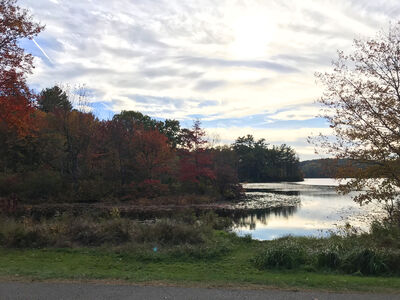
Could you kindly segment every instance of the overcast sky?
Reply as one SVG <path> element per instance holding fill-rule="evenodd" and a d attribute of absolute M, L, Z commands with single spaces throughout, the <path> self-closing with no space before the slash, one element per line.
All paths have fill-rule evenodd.
<path fill-rule="evenodd" d="M 325 121 L 315 117 L 320 109 L 314 102 L 321 94 L 321 87 L 316 84 L 314 72 L 331 70 L 331 61 L 336 58 L 336 49 L 350 51 L 353 38 L 372 36 L 379 30 L 387 27 L 390 21 L 398 21 L 400 14 L 399 1 L 363 1 L 337 0 L 333 1 L 281 0 L 247 1 L 199 0 L 195 1 L 173 0 L 109 0 L 105 1 L 83 0 L 20 0 L 20 5 L 31 9 L 35 19 L 46 25 L 46 30 L 34 41 L 25 41 L 21 44 L 36 57 L 34 74 L 29 77 L 30 86 L 38 90 L 58 84 L 86 84 L 94 112 L 101 118 L 108 118 L 122 110 L 136 110 L 157 118 L 175 118 L 188 128 L 196 118 L 200 119 L 210 135 L 219 134 L 222 143 L 230 143 L 237 137 L 249 133 L 258 138 L 262 137 L 272 144 L 286 143 L 294 147 L 302 160 L 316 157 L 312 145 L 308 145 L 306 140 L 309 135 L 329 132 Z"/>

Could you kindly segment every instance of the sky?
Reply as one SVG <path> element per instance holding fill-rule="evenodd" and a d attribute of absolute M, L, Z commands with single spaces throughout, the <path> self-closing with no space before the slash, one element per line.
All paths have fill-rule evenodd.
<path fill-rule="evenodd" d="M 400 6 L 397 0 L 375 0 L 371 1 L 341 0 L 330 1 L 324 0 L 266 0 L 262 1 L 228 0 L 106 0 L 20 0 L 18 5 L 30 9 L 35 19 L 47 27 L 34 41 L 22 40 L 21 45 L 35 56 L 35 69 L 28 79 L 30 86 L 38 91 L 56 84 L 69 85 L 84 85 L 88 91 L 90 106 L 99 118 L 108 119 L 122 110 L 135 110 L 159 119 L 171 118 L 179 120 L 184 127 L 190 127 L 195 119 L 199 119 L 211 139 L 224 144 L 232 143 L 237 137 L 249 134 L 275 145 L 284 143 L 294 147 L 301 160 L 319 158 L 314 152 L 314 146 L 307 143 L 307 137 L 319 134 L 331 134 L 327 122 L 318 116 L 320 108 L 316 101 L 321 95 L 324 88 L 316 81 L 315 72 L 324 72 L 332 70 L 331 62 L 337 57 L 337 50 L 351 51 L 354 38 L 370 37 L 400 18 Z"/>

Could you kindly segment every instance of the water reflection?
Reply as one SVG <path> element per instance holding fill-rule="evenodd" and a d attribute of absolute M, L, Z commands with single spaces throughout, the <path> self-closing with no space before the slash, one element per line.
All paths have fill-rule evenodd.
<path fill-rule="evenodd" d="M 275 217 L 284 218 L 288 218 L 294 214 L 297 210 L 297 206 L 291 206 L 287 207 L 279 207 L 263 209 L 257 209 L 249 211 L 233 212 L 231 216 L 235 226 L 240 227 L 247 227 L 251 230 L 256 229 L 256 224 L 268 225 L 268 220 L 271 215 Z"/>
<path fill-rule="evenodd" d="M 244 187 L 248 196 L 248 205 L 241 203 L 242 207 L 250 209 L 235 213 L 232 217 L 235 223 L 234 230 L 241 235 L 250 234 L 255 238 L 265 240 L 287 235 L 318 236 L 325 235 L 331 230 L 337 230 L 338 226 L 343 225 L 347 222 L 360 229 L 366 230 L 370 221 L 383 212 L 374 205 L 360 206 L 351 199 L 355 192 L 349 195 L 337 195 L 335 187 L 338 183 L 331 179 L 307 179 L 301 183 L 277 183 L 245 184 Z M 262 204 L 266 208 L 254 209 Z"/>
<path fill-rule="evenodd" d="M 289 190 L 282 190 L 272 189 L 264 188 L 266 189 L 258 188 L 250 189 L 252 188 L 247 188 L 245 189 L 244 189 L 247 194 L 247 195 L 257 193 L 271 193 L 281 195 L 297 196 L 301 193 L 299 191 Z"/>

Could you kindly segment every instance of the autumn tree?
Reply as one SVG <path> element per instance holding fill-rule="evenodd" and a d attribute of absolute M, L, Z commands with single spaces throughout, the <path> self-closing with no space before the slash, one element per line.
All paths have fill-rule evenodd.
<path fill-rule="evenodd" d="M 0 67 L 1 72 L 13 69 L 19 72 L 24 72 L 29 73 L 32 68 L 33 56 L 24 52 L 24 49 L 18 45 L 18 41 L 24 38 L 32 39 L 35 36 L 42 31 L 43 27 L 33 21 L 28 10 L 19 7 L 16 0 L 0 0 Z"/>
<path fill-rule="evenodd" d="M 354 52 L 347 54 L 339 50 L 337 60 L 334 64 L 332 72 L 317 74 L 325 89 L 320 101 L 325 108 L 323 116 L 328 120 L 333 131 L 333 136 L 321 136 L 314 141 L 318 147 L 327 153 L 341 159 L 363 163 L 365 167 L 354 170 L 352 178 L 348 183 L 340 186 L 340 190 L 346 193 L 355 189 L 365 191 L 353 199 L 361 204 L 375 200 L 385 203 L 390 216 L 394 216 L 395 208 L 399 205 L 400 171 L 400 22 L 385 32 L 380 32 L 376 37 L 367 39 L 359 39 L 354 41 Z"/>
<path fill-rule="evenodd" d="M 35 98 L 34 94 L 29 89 L 26 84 L 22 73 L 19 73 L 14 70 L 0 71 L 0 128 L 3 132 L 7 132 L 11 131 L 16 133 L 20 136 L 25 136 L 33 129 L 34 125 L 32 124 L 34 111 L 32 104 Z"/>
<path fill-rule="evenodd" d="M 31 72 L 33 65 L 33 59 L 32 55 L 25 53 L 24 49 L 19 46 L 18 41 L 24 38 L 31 39 L 41 31 L 43 27 L 33 21 L 28 10 L 19 7 L 16 0 L 0 0 L 0 122 L 0 126 L 17 130 L 19 134 L 23 135 L 28 132 L 31 125 L 29 123 L 32 112 L 32 94 L 29 90 L 25 82 L 25 75 Z"/>
<path fill-rule="evenodd" d="M 200 121 L 195 121 L 191 129 L 184 129 L 182 132 L 182 143 L 184 147 L 181 149 L 180 172 L 181 181 L 198 184 L 201 180 L 212 181 L 216 178 L 212 166 L 212 153 L 206 148 L 207 141 L 205 138 L 205 131 L 201 127 Z"/>
<path fill-rule="evenodd" d="M 133 146 L 135 149 L 135 159 L 138 173 L 140 173 L 142 179 L 160 179 L 161 176 L 169 173 L 170 169 L 170 162 L 173 157 L 173 153 L 168 143 L 167 137 L 156 130 L 138 130 L 133 138 Z"/>

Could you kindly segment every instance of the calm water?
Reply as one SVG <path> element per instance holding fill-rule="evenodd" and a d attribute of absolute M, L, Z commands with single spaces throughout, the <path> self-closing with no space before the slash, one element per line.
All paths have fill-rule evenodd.
<path fill-rule="evenodd" d="M 254 239 L 268 240 L 287 235 L 304 236 L 322 236 L 327 235 L 331 230 L 336 231 L 347 222 L 353 226 L 362 230 L 366 230 L 371 219 L 378 216 L 382 211 L 374 205 L 360 206 L 351 199 L 355 192 L 348 195 L 338 195 L 335 188 L 338 184 L 334 179 L 305 179 L 305 182 L 283 183 L 269 183 L 245 184 L 244 187 L 247 191 L 247 196 L 273 204 L 273 208 L 258 210 L 240 218 L 236 221 L 236 225 L 234 229 L 239 235 L 251 234 Z"/>

